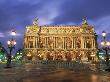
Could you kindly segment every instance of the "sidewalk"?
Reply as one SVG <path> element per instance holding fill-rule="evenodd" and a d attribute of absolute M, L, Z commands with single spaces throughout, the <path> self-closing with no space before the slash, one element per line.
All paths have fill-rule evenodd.
<path fill-rule="evenodd" d="M 49 64 L 39 64 L 25 63 L 27 64 L 20 65 L 16 65 L 16 66 L 9 69 L 6 69 L 2 67 L 0 70 L 0 82 L 53 82 L 54 79 L 57 82 L 63 82 L 61 81 L 66 82 L 66 81 L 75 82 L 90 82 L 91 76 L 95 74 L 95 77 L 99 78 L 97 77 L 99 77 L 106 80 L 109 80 L 104 82 L 109 82 L 110 80 L 110 73 L 101 71 L 101 72 L 92 71 L 88 68 L 84 67 L 82 67 L 86 69 L 79 68 L 81 67 L 79 66 L 86 66 L 84 65 L 79 65 L 78 63 L 78 68 L 74 67 L 76 68 L 71 69 L 65 68 L 60 67 L 62 68 L 57 67 L 59 68 L 57 68 L 52 64 L 53 65 Z M 92 66 L 90 68 L 94 70 L 96 70 L 94 65 L 90 65 Z"/>

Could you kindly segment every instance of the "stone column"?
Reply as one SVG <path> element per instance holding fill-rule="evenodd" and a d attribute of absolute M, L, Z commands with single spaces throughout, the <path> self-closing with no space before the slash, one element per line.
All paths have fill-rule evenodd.
<path fill-rule="evenodd" d="M 56 37 L 55 42 L 55 48 L 57 48 L 57 43 L 58 37 Z"/>
<path fill-rule="evenodd" d="M 55 37 L 55 48 L 57 48 L 57 37 Z"/>
<path fill-rule="evenodd" d="M 28 37 L 25 38 L 27 38 L 26 43 L 27 47 L 25 48 L 28 48 L 28 42 L 29 44 L 28 39 Z"/>
<path fill-rule="evenodd" d="M 73 44 L 75 43 L 73 43 L 74 39 L 72 36 L 72 38 L 72 50 L 74 48 Z"/>
<path fill-rule="evenodd" d="M 56 37 L 54 37 L 54 48 L 56 48 Z"/>
<path fill-rule="evenodd" d="M 92 38 L 92 48 L 94 48 L 94 40 Z"/>
<path fill-rule="evenodd" d="M 33 37 L 33 48 L 35 48 L 35 37 Z"/>
<path fill-rule="evenodd" d="M 85 37 L 84 40 L 84 44 L 83 42 L 84 45 L 84 49 L 85 47 Z"/>
<path fill-rule="evenodd" d="M 93 40 L 94 44 L 94 48 L 96 48 L 96 45 L 95 40 Z"/>
<path fill-rule="evenodd" d="M 58 37 L 56 37 L 56 48 L 58 48 L 57 43 L 58 45 L 57 41 L 58 43 Z"/>
<path fill-rule="evenodd" d="M 38 49 L 39 47 L 39 35 L 37 39 Z"/>
<path fill-rule="evenodd" d="M 84 48 L 86 48 L 86 41 L 84 37 Z"/>
<path fill-rule="evenodd" d="M 30 42 L 29 41 L 30 37 L 28 37 L 28 48 L 30 48 Z"/>
<path fill-rule="evenodd" d="M 46 47 L 46 36 L 44 39 L 45 45 L 45 49 Z"/>
<path fill-rule="evenodd" d="M 35 38 L 36 44 L 36 46 L 34 47 L 38 48 L 37 37 Z"/>
<path fill-rule="evenodd" d="M 36 36 L 36 48 L 38 48 L 38 39 L 37 41 L 38 38 Z"/>
<path fill-rule="evenodd" d="M 28 43 L 28 48 L 30 48 L 30 43 Z"/>
<path fill-rule="evenodd" d="M 66 42 L 67 38 L 66 36 L 65 39 L 65 49 L 67 49 L 67 40 Z"/>
<path fill-rule="evenodd" d="M 47 48 L 49 48 L 48 41 L 48 36 L 47 39 Z"/>
<path fill-rule="evenodd" d="M 56 45 L 57 47 L 56 43 L 57 43 L 56 39 L 57 41 L 57 37 L 55 37 L 55 48 L 57 48 Z"/>
<path fill-rule="evenodd" d="M 87 43 L 85 39 L 85 49 L 86 47 L 86 43 Z"/>
<path fill-rule="evenodd" d="M 76 38 L 75 36 L 74 43 L 74 49 L 76 49 Z"/>
<path fill-rule="evenodd" d="M 33 47 L 31 48 L 34 48 L 34 40 L 32 36 L 32 43 Z"/>
<path fill-rule="evenodd" d="M 83 42 L 84 45 L 84 49 L 85 47 L 85 37 L 83 37 L 84 44 Z"/>
<path fill-rule="evenodd" d="M 45 40 L 46 44 L 46 48 L 48 48 L 47 39 L 47 37 L 45 37 L 46 41 Z"/>
<path fill-rule="evenodd" d="M 54 48 L 56 48 L 56 37 L 54 37 Z"/>
<path fill-rule="evenodd" d="M 73 47 L 75 50 L 75 37 L 73 37 Z"/>
<path fill-rule="evenodd" d="M 84 46 L 84 39 L 85 38 L 81 37 L 81 47 L 83 50 Z"/>
<path fill-rule="evenodd" d="M 47 48 L 49 48 L 48 41 L 48 37 L 46 37 L 47 44 Z"/>
<path fill-rule="evenodd" d="M 55 37 L 53 37 L 53 49 L 56 47 L 54 46 L 55 44 Z"/>
<path fill-rule="evenodd" d="M 37 48 L 39 48 L 39 37 L 37 37 Z"/>
<path fill-rule="evenodd" d="M 65 50 L 65 37 L 63 37 L 63 47 Z"/>
<path fill-rule="evenodd" d="M 36 40 L 37 40 L 35 36 L 35 48 L 37 48 L 37 44 Z"/>
<path fill-rule="evenodd" d="M 27 38 L 26 36 L 24 42 L 25 40 L 24 45 L 25 46 L 23 47 L 28 48 L 28 44 L 27 46 L 28 42 Z"/>
<path fill-rule="evenodd" d="M 54 43 L 52 42 L 52 49 L 54 49 Z M 54 37 L 51 37 L 51 39 L 53 42 L 54 38 Z"/>
<path fill-rule="evenodd" d="M 64 42 L 63 39 L 64 41 L 63 37 L 61 37 L 62 41 L 62 49 L 64 49 L 64 44 L 63 46 Z"/>

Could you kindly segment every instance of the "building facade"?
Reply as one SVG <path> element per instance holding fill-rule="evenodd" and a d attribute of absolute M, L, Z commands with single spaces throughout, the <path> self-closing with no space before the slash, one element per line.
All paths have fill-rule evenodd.
<path fill-rule="evenodd" d="M 86 19 L 85 18 L 80 26 L 39 26 L 37 20 L 33 21 L 33 24 L 29 26 L 26 27 L 26 30 L 24 36 L 24 50 L 27 57 L 31 59 L 49 60 L 70 60 L 68 61 L 75 60 L 95 60 L 97 59 L 96 55 L 97 51 L 96 37 L 96 33 L 93 26 L 92 26 L 88 24 Z"/>

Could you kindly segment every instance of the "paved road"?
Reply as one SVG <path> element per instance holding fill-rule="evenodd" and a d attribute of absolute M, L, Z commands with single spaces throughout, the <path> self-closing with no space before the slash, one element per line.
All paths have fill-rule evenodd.
<path fill-rule="evenodd" d="M 100 72 L 97 73 L 92 71 L 85 70 L 85 71 L 76 70 L 78 71 L 74 70 L 59 68 L 54 67 L 56 66 L 46 65 L 38 65 L 28 64 L 22 67 L 17 67 L 9 69 L 1 69 L 0 72 L 0 82 L 110 82 L 110 73 L 102 72 L 98 73 Z"/>
<path fill-rule="evenodd" d="M 76 73 L 78 72 L 74 73 L 76 72 L 71 72 L 66 70 L 62 70 L 62 71 L 51 74 L 49 74 L 45 76 L 42 77 L 42 76 L 38 78 L 34 77 L 30 78 L 25 78 L 24 77 L 23 82 L 109 82 L 110 80 L 109 75 L 103 75 L 102 73 L 102 75 L 91 73 Z"/>

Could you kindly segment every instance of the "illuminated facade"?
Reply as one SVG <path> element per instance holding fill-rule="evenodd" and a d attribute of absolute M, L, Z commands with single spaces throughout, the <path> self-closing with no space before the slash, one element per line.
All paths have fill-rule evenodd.
<path fill-rule="evenodd" d="M 31 57 L 33 59 L 52 60 L 85 60 L 97 60 L 96 54 L 97 50 L 96 39 L 96 34 L 94 29 L 93 26 L 89 25 L 86 20 L 85 18 L 80 26 L 39 26 L 37 20 L 33 21 L 33 24 L 31 25 L 26 27 L 26 31 L 24 37 L 24 50 L 27 57 Z"/>

